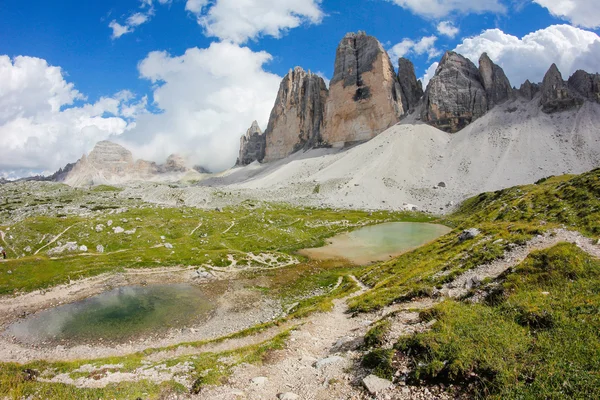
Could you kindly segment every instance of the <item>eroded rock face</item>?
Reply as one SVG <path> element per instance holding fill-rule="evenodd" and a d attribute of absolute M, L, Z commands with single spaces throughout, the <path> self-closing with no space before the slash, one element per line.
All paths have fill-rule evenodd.
<path fill-rule="evenodd" d="M 422 97 L 424 93 L 421 81 L 417 80 L 413 63 L 409 60 L 405 58 L 400 58 L 398 62 L 399 66 L 398 71 L 398 81 L 399 83 L 406 102 L 405 109 L 414 109 Z"/>
<path fill-rule="evenodd" d="M 334 76 L 331 81 L 325 114 L 326 125 L 322 139 L 329 144 L 336 146 L 368 140 L 374 137 L 399 121 L 401 116 L 405 114 L 407 104 L 402 95 L 402 90 L 387 52 L 376 38 L 367 35 L 363 32 L 347 34 L 337 48 Z"/>
<path fill-rule="evenodd" d="M 297 66 L 285 76 L 280 86 L 276 102 L 271 114 L 268 126 L 265 132 L 265 142 L 264 161 L 267 162 L 284 158 L 298 150 L 317 146 L 322 140 L 322 133 L 324 118 L 324 112 L 328 91 L 324 80 L 320 77 Z"/>
<path fill-rule="evenodd" d="M 167 158 L 166 162 L 162 167 L 160 172 L 169 173 L 185 172 L 189 170 L 187 163 L 184 157 L 180 155 L 176 154 L 172 154 Z"/>
<path fill-rule="evenodd" d="M 236 165 L 247 165 L 255 161 L 260 161 L 264 158 L 266 143 L 265 137 L 256 120 L 253 123 L 246 133 L 246 134 L 241 137 L 240 142 L 240 150 L 238 159 Z"/>
<path fill-rule="evenodd" d="M 526 80 L 526 82 L 522 84 L 518 91 L 518 94 L 526 99 L 531 100 L 532 100 L 539 91 L 541 87 L 537 84 L 532 83 L 528 80 Z"/>
<path fill-rule="evenodd" d="M 446 132 L 455 133 L 486 113 L 488 109 L 487 96 L 479 70 L 470 60 L 454 52 L 449 51 L 443 57 L 437 69 L 426 90 L 424 101 L 424 108 L 422 112 L 422 120 Z"/>
<path fill-rule="evenodd" d="M 582 99 L 575 97 L 571 92 L 567 84 L 563 79 L 561 74 L 556 65 L 557 64 L 553 64 L 545 76 L 541 88 L 541 94 L 542 92 L 541 102 L 542 110 L 546 113 L 551 113 L 558 112 L 570 109 L 582 104 L 583 103 Z"/>
<path fill-rule="evenodd" d="M 496 105 L 501 104 L 508 100 L 512 96 L 513 92 L 511 85 L 502 68 L 495 64 L 489 57 L 487 53 L 483 53 L 479 61 L 479 70 L 486 93 L 486 95 L 488 106 L 488 110 L 492 108 Z"/>
<path fill-rule="evenodd" d="M 569 78 L 568 83 L 569 88 L 573 90 L 586 99 L 600 103 L 600 74 L 591 74 L 579 69 Z"/>
<path fill-rule="evenodd" d="M 124 147 L 109 141 L 101 141 L 96 144 L 94 148 L 89 154 L 86 161 L 92 165 L 114 173 L 124 172 L 131 167 L 134 162 L 132 153 Z"/>

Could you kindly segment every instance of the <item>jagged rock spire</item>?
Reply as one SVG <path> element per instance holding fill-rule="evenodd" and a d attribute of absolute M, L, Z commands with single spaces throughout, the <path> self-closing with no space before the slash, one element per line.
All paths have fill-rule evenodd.
<path fill-rule="evenodd" d="M 236 165 L 247 165 L 255 161 L 259 161 L 264 158 L 265 150 L 265 136 L 259 126 L 257 121 L 254 121 L 251 126 L 247 131 L 240 139 L 240 147 L 239 156 Z"/>
<path fill-rule="evenodd" d="M 415 108 L 424 93 L 421 81 L 417 80 L 414 65 L 411 61 L 405 58 L 400 58 L 398 61 L 399 68 L 398 69 L 398 81 L 402 90 L 406 104 L 405 108 L 406 110 Z"/>
<path fill-rule="evenodd" d="M 501 104 L 510 99 L 513 94 L 513 90 L 511 85 L 502 68 L 495 64 L 489 57 L 487 53 L 483 53 L 479 61 L 479 68 L 486 94 L 488 105 L 488 109 L 492 108 L 496 105 Z"/>

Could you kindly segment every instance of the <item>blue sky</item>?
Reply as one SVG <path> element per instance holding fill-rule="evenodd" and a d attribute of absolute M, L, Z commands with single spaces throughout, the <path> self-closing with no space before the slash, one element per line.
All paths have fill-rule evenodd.
<path fill-rule="evenodd" d="M 0 70 L 0 102 L 0 132 L 0 138 L 14 152 L 0 160 L 0 176 L 52 170 L 90 150 L 97 139 L 120 138 L 141 156 L 159 161 L 169 152 L 188 151 L 193 161 L 220 170 L 234 162 L 238 138 L 255 118 L 264 128 L 281 78 L 296 64 L 331 78 L 337 44 L 346 32 L 363 30 L 379 39 L 394 58 L 400 54 L 414 60 L 419 78 L 432 72 L 443 51 L 459 48 L 475 62 L 482 51 L 489 51 L 517 86 L 526 78 L 539 81 L 551 62 L 557 62 L 566 75 L 578 68 L 593 69 L 600 65 L 600 14 L 594 0 L 214 0 L 109 0 L 95 1 L 3 0 L 0 4 L 0 57 L 5 57 Z M 130 32 L 115 36 L 114 26 Z M 250 99 L 252 106 L 246 106 L 239 99 Z M 438 27 L 451 27 L 450 36 Z M 229 71 L 227 76 L 220 76 L 220 70 Z M 239 74 L 247 74 L 245 82 Z"/>

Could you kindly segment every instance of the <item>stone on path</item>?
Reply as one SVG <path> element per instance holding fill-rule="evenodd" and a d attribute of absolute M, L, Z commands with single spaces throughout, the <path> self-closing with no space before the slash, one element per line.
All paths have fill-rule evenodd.
<path fill-rule="evenodd" d="M 379 392 L 383 391 L 391 387 L 393 384 L 391 381 L 384 379 L 378 377 L 374 375 L 370 375 L 363 379 L 363 384 L 367 390 L 371 394 L 375 394 Z"/>
<path fill-rule="evenodd" d="M 281 400 L 297 400 L 301 398 L 297 395 L 291 392 L 287 392 L 285 393 L 281 393 L 277 395 L 278 399 Z"/>
<path fill-rule="evenodd" d="M 256 377 L 251 380 L 251 383 L 256 386 L 262 387 L 263 386 L 267 383 L 268 379 L 267 377 Z"/>
<path fill-rule="evenodd" d="M 339 356 L 333 356 L 325 358 L 324 358 L 320 360 L 315 363 L 315 369 L 320 370 L 325 367 L 331 365 L 338 364 L 344 361 L 344 358 L 343 358 Z"/>

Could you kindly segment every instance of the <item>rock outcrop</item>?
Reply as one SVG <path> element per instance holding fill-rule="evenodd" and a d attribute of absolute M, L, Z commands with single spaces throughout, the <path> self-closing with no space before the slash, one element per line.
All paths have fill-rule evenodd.
<path fill-rule="evenodd" d="M 117 184 L 137 180 L 152 180 L 164 177 L 163 179 L 176 179 L 192 171 L 187 166 L 184 158 L 178 155 L 171 155 L 162 166 L 154 162 L 142 160 L 134 160 L 131 152 L 122 146 L 109 141 L 100 141 L 88 155 L 84 155 L 68 171 L 64 177 L 63 181 L 72 186 L 83 186 L 101 184 Z"/>
<path fill-rule="evenodd" d="M 339 44 L 336 55 L 334 75 L 331 81 L 325 114 L 326 124 L 322 139 L 329 144 L 337 147 L 347 144 L 369 140 L 398 122 L 407 109 L 407 104 L 402 95 L 402 90 L 387 52 L 376 38 L 367 35 L 363 32 L 347 34 Z"/>
<path fill-rule="evenodd" d="M 541 102 L 542 110 L 546 113 L 551 113 L 558 112 L 570 109 L 582 104 L 583 100 L 577 97 L 570 91 L 568 86 L 557 67 L 556 64 L 552 64 L 549 70 L 544 77 L 541 88 Z"/>
<path fill-rule="evenodd" d="M 421 116 L 423 121 L 444 131 L 454 133 L 462 129 L 476 119 L 484 115 L 488 110 L 488 103 L 486 91 L 478 68 L 468 59 L 454 52 L 448 51 L 443 57 L 434 76 L 429 83 L 425 94 L 423 111 Z"/>
<path fill-rule="evenodd" d="M 487 53 L 483 53 L 479 60 L 479 70 L 486 93 L 487 102 L 488 106 L 488 110 L 495 106 L 503 103 L 512 97 L 513 91 L 511 85 L 502 68 L 495 64 L 489 57 Z"/>
<path fill-rule="evenodd" d="M 518 94 L 522 97 L 528 100 L 532 100 L 539 91 L 541 87 L 537 84 L 532 83 L 528 80 L 526 80 L 521 86 L 518 90 Z"/>
<path fill-rule="evenodd" d="M 259 161 L 263 160 L 265 153 L 266 141 L 265 137 L 256 120 L 254 121 L 250 128 L 247 130 L 246 134 L 241 137 L 240 142 L 240 147 L 239 156 L 236 165 L 247 165 L 255 161 Z"/>
<path fill-rule="evenodd" d="M 399 83 L 406 102 L 405 107 L 406 110 L 414 109 L 417 105 L 424 93 L 421 81 L 417 80 L 413 63 L 409 60 L 405 58 L 400 58 L 398 62 L 399 67 L 398 70 L 398 81 Z"/>
<path fill-rule="evenodd" d="M 600 103 L 600 74 L 591 74 L 579 69 L 569 78 L 568 83 L 569 88 L 575 91 L 585 99 Z"/>
<path fill-rule="evenodd" d="M 301 67 L 296 67 L 285 76 L 281 84 L 277 97 L 265 134 L 265 145 L 264 158 L 256 158 L 259 160 L 263 159 L 267 162 L 284 158 L 293 153 L 304 148 L 313 147 L 321 143 L 325 105 L 328 94 L 327 86 L 322 78 L 310 72 L 304 71 Z"/>

